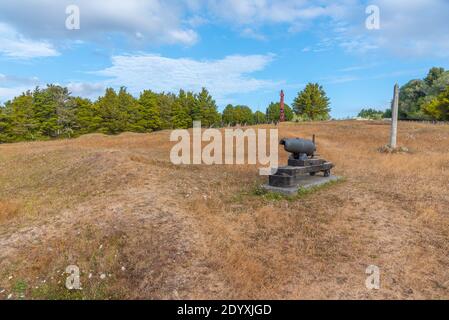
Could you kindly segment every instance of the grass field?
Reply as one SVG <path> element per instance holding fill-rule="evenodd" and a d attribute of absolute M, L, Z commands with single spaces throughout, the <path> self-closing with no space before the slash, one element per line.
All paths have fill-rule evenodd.
<path fill-rule="evenodd" d="M 162 299 L 248 298 L 291 299 L 385 299 L 449 298 L 449 126 L 412 123 L 399 123 L 399 144 L 410 149 L 409 153 L 385 155 L 377 150 L 388 142 L 389 124 L 381 122 L 335 121 L 303 124 L 283 123 L 278 137 L 310 137 L 316 133 L 319 154 L 337 165 L 333 173 L 345 177 L 343 181 L 290 199 L 260 193 L 257 188 L 266 178 L 260 177 L 256 166 L 175 166 L 168 161 L 171 146 L 168 130 L 151 134 L 122 134 L 118 136 L 90 135 L 71 140 L 0 145 L 0 298 L 51 299 L 111 298 Z M 76 264 L 81 270 L 82 291 L 65 290 L 65 267 Z M 381 289 L 369 291 L 365 286 L 366 267 L 377 264 L 381 272 Z M 287 155 L 280 150 L 280 163 L 286 163 Z"/>

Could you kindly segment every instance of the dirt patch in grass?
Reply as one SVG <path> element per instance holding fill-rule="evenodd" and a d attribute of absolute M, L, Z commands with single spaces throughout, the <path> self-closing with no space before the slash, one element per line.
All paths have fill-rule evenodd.
<path fill-rule="evenodd" d="M 1 200 L 0 198 L 0 223 L 7 221 L 12 219 L 18 215 L 20 209 L 20 205 L 16 202 L 7 200 Z"/>

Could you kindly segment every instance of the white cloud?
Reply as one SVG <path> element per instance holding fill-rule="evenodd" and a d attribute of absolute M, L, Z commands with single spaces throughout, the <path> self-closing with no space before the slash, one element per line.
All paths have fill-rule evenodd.
<path fill-rule="evenodd" d="M 25 37 L 19 33 L 11 27 L 3 23 L 0 23 L 0 53 L 8 57 L 24 59 L 34 58 L 39 57 L 47 57 L 58 56 L 59 52 L 49 43 L 44 41 L 38 41 L 29 39 Z"/>
<path fill-rule="evenodd" d="M 40 82 L 39 78 L 35 77 L 23 77 L 11 75 L 0 74 L 0 104 L 15 97 L 19 95 L 28 90 L 33 90 L 34 87 L 39 86 Z"/>
<path fill-rule="evenodd" d="M 195 29 L 203 25 L 216 23 L 229 28 L 246 37 L 262 40 L 271 37 L 264 27 L 276 25 L 285 27 L 286 32 L 295 33 L 307 31 L 321 38 L 332 37 L 333 41 L 327 47 L 319 44 L 311 46 L 311 51 L 319 52 L 340 47 L 346 51 L 362 54 L 380 51 L 392 52 L 401 55 L 425 55 L 445 57 L 449 56 L 449 24 L 446 19 L 449 14 L 449 2 L 445 0 L 376 0 L 369 2 L 380 7 L 381 30 L 369 30 L 365 29 L 366 7 L 368 2 L 361 0 L 283 0 L 136 0 L 80 0 L 74 1 L 80 7 L 81 17 L 81 30 L 70 31 L 65 28 L 66 6 L 74 3 L 73 0 L 23 0 L 19 1 L 0 1 L 0 20 L 2 24 L 12 26 L 14 31 L 5 41 L 1 41 L 1 53 L 11 56 L 21 52 L 24 57 L 51 56 L 58 53 L 49 42 L 43 42 L 39 39 L 46 39 L 55 44 L 68 39 L 75 40 L 104 40 L 109 34 L 123 34 L 138 44 L 173 44 L 194 45 L 200 38 Z"/>
<path fill-rule="evenodd" d="M 343 9 L 342 5 L 348 3 L 348 1 L 340 1 L 340 4 L 335 4 L 335 1 L 329 1 L 323 0 L 317 1 L 295 0 L 276 1 L 274 0 L 209 0 L 209 8 L 215 15 L 224 19 L 243 24 L 266 23 L 294 23 L 300 20 L 309 20 L 321 17 L 338 17 Z"/>
<path fill-rule="evenodd" d="M 14 97 L 18 96 L 27 91 L 32 89 L 26 86 L 19 86 L 17 87 L 0 87 L 0 103 L 3 103 L 14 98 Z"/>
<path fill-rule="evenodd" d="M 361 78 L 357 76 L 349 75 L 342 75 L 344 76 L 338 75 L 340 76 L 334 76 L 322 78 L 323 81 L 328 84 L 338 84 L 356 81 L 361 80 Z"/>
<path fill-rule="evenodd" d="M 337 1 L 325 0 L 308 1 L 304 0 L 287 0 L 283 1 L 267 0 L 208 0 L 208 8 L 216 17 L 233 25 L 240 25 L 242 29 L 249 28 L 253 30 L 267 25 L 280 24 L 285 24 L 288 32 L 294 33 L 308 31 L 316 34 L 320 38 L 333 38 L 325 47 L 321 42 L 311 47 L 311 51 L 320 52 L 339 47 L 348 52 L 360 54 L 375 52 L 388 53 L 403 56 L 422 56 L 445 57 L 449 56 L 449 25 L 447 21 L 449 14 L 449 0 L 378 0 L 367 2 L 360 0 L 341 0 Z M 380 7 L 381 30 L 369 30 L 365 28 L 365 21 L 368 16 L 364 11 L 369 3 Z"/>
<path fill-rule="evenodd" d="M 121 0 L 68 0 L 23 0 L 19 1 L 0 1 L 0 21 L 4 21 L 12 25 L 22 33 L 32 37 L 56 40 L 77 39 L 88 39 L 92 40 L 102 39 L 105 34 L 117 33 L 122 34 L 134 39 L 142 39 L 147 43 L 179 43 L 187 45 L 193 45 L 197 39 L 195 31 L 183 26 L 182 22 L 185 8 L 181 1 L 169 0 L 129 0 L 125 1 Z M 80 30 L 66 30 L 65 21 L 67 17 L 65 10 L 67 6 L 74 4 L 80 7 Z"/>
<path fill-rule="evenodd" d="M 365 21 L 368 16 L 365 12 L 365 7 L 360 2 L 354 6 L 352 12 L 345 16 L 345 21 L 340 21 L 334 32 L 335 37 L 340 39 L 333 44 L 338 45 L 348 52 L 364 53 L 373 52 L 388 53 L 406 57 L 413 56 L 449 57 L 449 25 L 447 21 L 449 14 L 449 2 L 445 0 L 398 0 L 392 1 L 379 0 L 372 2 L 380 8 L 380 30 L 368 30 L 365 26 Z"/>
<path fill-rule="evenodd" d="M 40 81 L 38 77 L 21 77 L 13 75 L 10 75 L 0 74 L 0 84 L 3 85 L 14 85 L 18 84 L 29 85 L 38 85 Z"/>
<path fill-rule="evenodd" d="M 266 36 L 261 33 L 258 32 L 251 28 L 244 28 L 241 33 L 242 37 L 248 38 L 261 41 L 265 41 L 267 40 Z"/>
<path fill-rule="evenodd" d="M 378 0 L 378 6 L 380 7 L 381 23 L 379 34 L 375 40 L 375 44 L 389 49 L 400 55 L 428 55 L 445 57 L 449 56 L 449 25 L 448 21 L 449 11 L 449 2 L 446 0 L 420 0 L 410 1 L 398 0 L 394 1 Z"/>
<path fill-rule="evenodd" d="M 370 64 L 350 66 L 345 68 L 344 68 L 337 70 L 340 72 L 352 72 L 363 71 L 365 70 L 374 68 L 380 65 L 379 63 L 368 63 Z"/>
<path fill-rule="evenodd" d="M 101 83 L 97 83 L 77 82 L 72 82 L 68 84 L 67 83 L 67 87 L 71 93 L 75 96 L 79 96 L 92 99 L 94 100 L 104 93 L 105 88 L 105 84 Z"/>
<path fill-rule="evenodd" d="M 173 59 L 155 55 L 132 55 L 128 56 L 113 56 L 112 61 L 112 66 L 103 70 L 96 72 L 97 75 L 108 77 L 104 84 L 117 87 L 125 85 L 134 95 L 145 89 L 150 89 L 160 92 L 165 91 L 176 92 L 182 88 L 187 90 L 198 91 L 203 87 L 207 88 L 219 103 L 225 100 L 232 94 L 252 92 L 261 89 L 276 86 L 275 82 L 251 77 L 250 74 L 264 69 L 273 59 L 272 55 L 228 56 L 220 60 L 196 60 L 188 58 Z"/>

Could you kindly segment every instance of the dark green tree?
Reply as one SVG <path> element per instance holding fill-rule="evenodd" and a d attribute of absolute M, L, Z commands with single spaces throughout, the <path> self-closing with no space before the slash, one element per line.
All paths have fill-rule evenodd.
<path fill-rule="evenodd" d="M 449 86 L 448 86 L 445 91 L 435 98 L 430 102 L 424 105 L 423 110 L 424 112 L 432 117 L 432 119 L 443 121 L 449 121 Z"/>
<path fill-rule="evenodd" d="M 399 106 L 400 118 L 418 118 L 421 111 L 421 108 L 425 101 L 429 88 L 425 81 L 421 80 L 412 80 L 400 88 L 399 99 Z"/>
<path fill-rule="evenodd" d="M 276 122 L 276 123 L 280 121 L 280 104 L 278 101 L 277 103 L 271 102 L 266 111 L 266 118 L 268 122 Z M 293 118 L 293 112 L 290 106 L 286 104 L 284 104 L 284 108 L 285 120 L 290 122 Z"/>
<path fill-rule="evenodd" d="M 358 117 L 368 119 L 378 120 L 383 118 L 385 113 L 386 112 L 378 110 L 371 108 L 366 108 L 368 109 L 363 109 L 359 112 Z"/>
<path fill-rule="evenodd" d="M 399 106 L 400 118 L 406 119 L 427 120 L 431 120 L 432 118 L 431 113 L 425 111 L 425 107 L 429 105 L 433 101 L 442 93 L 444 92 L 449 85 L 449 71 L 445 71 L 444 68 L 435 68 L 430 69 L 427 76 L 423 80 L 415 79 L 410 81 L 400 88 L 400 97 Z"/>
<path fill-rule="evenodd" d="M 248 106 L 240 105 L 235 106 L 229 105 L 224 109 L 222 119 L 223 123 L 227 125 L 230 124 L 234 126 L 238 124 L 241 125 L 250 125 L 254 123 L 254 119 L 252 111 Z"/>
<path fill-rule="evenodd" d="M 234 119 L 236 123 L 236 124 L 245 125 L 249 125 L 253 124 L 253 115 L 252 111 L 248 106 L 242 105 L 238 105 L 234 107 Z"/>
<path fill-rule="evenodd" d="M 91 133 L 97 131 L 101 127 L 102 119 L 97 108 L 97 105 L 95 105 L 88 99 L 84 99 L 79 97 L 75 97 L 72 102 L 74 104 L 76 112 L 75 111 L 76 123 L 76 130 L 77 134 L 84 134 Z"/>
<path fill-rule="evenodd" d="M 57 85 L 48 85 L 46 89 L 42 89 L 36 88 L 33 93 L 33 99 L 34 119 L 39 123 L 39 133 L 43 136 L 51 137 L 70 136 L 71 132 L 73 132 L 73 127 L 75 123 L 75 113 L 72 102 L 70 103 L 71 98 L 68 89 Z"/>
<path fill-rule="evenodd" d="M 136 127 L 144 129 L 141 131 L 149 132 L 159 130 L 162 128 L 161 111 L 159 107 L 159 96 L 155 93 L 149 90 L 145 90 L 140 96 L 139 100 L 140 108 L 140 119 L 139 119 Z"/>
<path fill-rule="evenodd" d="M 4 113 L 9 125 L 5 133 L 9 138 L 10 141 L 18 141 L 33 140 L 42 138 L 40 131 L 40 124 L 35 113 L 35 107 L 33 103 L 33 94 L 28 90 L 27 92 L 6 103 Z"/>
<path fill-rule="evenodd" d="M 117 93 L 113 88 L 107 88 L 104 96 L 100 97 L 95 103 L 94 109 L 98 112 L 98 115 L 101 119 L 100 125 L 97 131 L 107 134 L 116 134 L 124 131 L 126 125 L 125 118 L 122 114 Z"/>
<path fill-rule="evenodd" d="M 118 100 L 120 116 L 120 121 L 122 122 L 123 128 L 121 131 L 139 132 L 145 132 L 145 127 L 140 125 L 142 124 L 141 119 L 142 121 L 141 107 L 137 99 L 129 93 L 125 87 L 121 87 L 118 94 Z"/>
<path fill-rule="evenodd" d="M 209 93 L 204 87 L 201 92 L 195 95 L 195 108 L 196 112 L 199 112 L 199 118 L 198 115 L 196 119 L 201 120 L 202 126 L 206 127 L 210 127 L 215 125 L 219 123 L 221 119 L 220 115 L 217 110 L 217 106 L 215 102 Z"/>
<path fill-rule="evenodd" d="M 161 129 L 170 129 L 174 128 L 172 121 L 172 116 L 173 112 L 172 111 L 174 104 L 176 100 L 177 99 L 175 94 L 169 93 L 160 93 L 162 94 L 158 94 L 158 106 L 160 111 Z"/>
<path fill-rule="evenodd" d="M 224 124 L 228 125 L 232 125 L 234 126 L 236 124 L 234 112 L 234 106 L 230 104 L 228 104 L 223 111 L 222 116 L 222 120 Z"/>
<path fill-rule="evenodd" d="M 2 143 L 11 142 L 10 132 L 11 128 L 11 124 L 10 119 L 4 106 L 0 106 L 0 144 Z"/>
<path fill-rule="evenodd" d="M 256 124 L 263 124 L 267 122 L 267 120 L 266 116 L 263 112 L 259 111 L 256 111 L 253 115 L 253 123 Z"/>
<path fill-rule="evenodd" d="M 329 112 L 330 114 L 329 100 L 323 88 L 319 84 L 315 83 L 308 83 L 304 90 L 300 92 L 294 100 L 293 105 L 293 109 L 296 114 L 306 119 L 311 120 L 326 120 L 330 118 Z"/>
<path fill-rule="evenodd" d="M 174 128 L 180 128 L 182 129 L 191 128 L 193 124 L 192 113 L 195 117 L 199 118 L 199 112 L 194 111 L 195 105 L 195 100 L 193 94 L 187 93 L 181 89 L 173 105 L 171 110 L 172 114 L 171 119 L 173 129 Z"/>
<path fill-rule="evenodd" d="M 440 67 L 434 67 L 429 70 L 428 74 L 424 80 L 424 81 L 427 85 L 427 86 L 431 87 L 433 86 L 435 81 L 439 79 L 445 72 L 445 69 Z"/>

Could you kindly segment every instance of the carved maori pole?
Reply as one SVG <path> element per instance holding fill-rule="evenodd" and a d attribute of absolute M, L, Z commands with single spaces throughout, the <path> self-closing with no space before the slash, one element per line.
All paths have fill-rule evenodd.
<path fill-rule="evenodd" d="M 283 90 L 281 90 L 280 97 L 280 122 L 284 122 L 285 121 L 285 117 L 284 100 L 284 94 Z"/>

